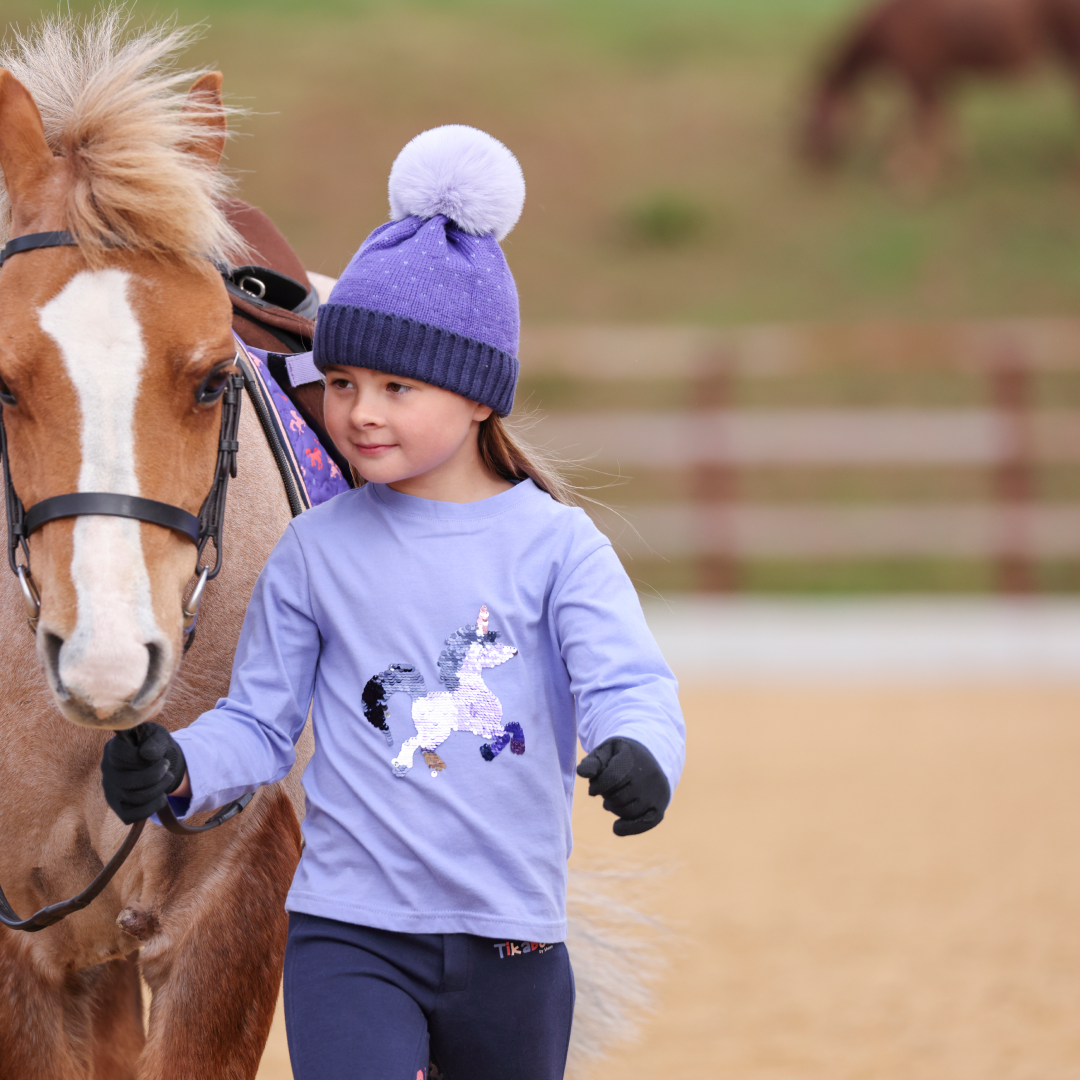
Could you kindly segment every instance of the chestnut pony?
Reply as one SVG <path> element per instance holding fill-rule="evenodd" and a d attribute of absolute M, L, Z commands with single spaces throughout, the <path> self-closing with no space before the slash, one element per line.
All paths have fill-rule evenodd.
<path fill-rule="evenodd" d="M 948 93 L 961 77 L 975 75 L 1000 78 L 1021 74 L 1044 57 L 1056 57 L 1076 82 L 1080 77 L 1080 0 L 879 0 L 862 13 L 825 63 L 812 97 L 803 137 L 803 150 L 811 161 L 826 166 L 836 161 L 852 123 L 858 89 L 872 75 L 895 77 L 910 97 L 913 111 L 913 128 L 906 169 L 929 178 L 939 170 L 947 148 L 945 107 Z"/>
<path fill-rule="evenodd" d="M 197 514 L 213 482 L 219 442 L 222 382 L 234 369 L 233 310 L 216 263 L 236 263 L 248 254 L 224 211 L 236 214 L 218 167 L 227 134 L 220 73 L 172 74 L 167 64 L 191 38 L 183 31 L 148 31 L 125 38 L 122 16 L 108 8 L 88 23 L 59 17 L 0 57 L 0 244 L 13 237 L 66 229 L 77 245 L 34 248 L 9 257 L 0 271 L 0 391 L 13 485 L 26 507 L 68 493 L 107 492 L 153 500 Z M 29 537 L 29 550 L 41 613 L 31 634 L 17 578 L 0 568 L 0 886 L 20 917 L 80 893 L 122 843 L 127 830 L 103 802 L 99 764 L 105 740 L 152 717 L 173 729 L 188 724 L 226 692 L 236 640 L 256 577 L 291 516 L 285 488 L 253 407 L 240 411 L 238 475 L 227 490 L 223 568 L 203 597 L 196 638 L 185 659 L 184 623 L 196 562 L 191 539 L 161 525 L 98 513 L 50 520 Z M 252 1080 L 266 1040 L 280 983 L 287 922 L 283 904 L 300 853 L 300 769 L 312 750 L 307 730 L 297 746 L 298 767 L 280 784 L 260 790 L 243 813 L 205 836 L 183 837 L 149 826 L 111 883 L 88 907 L 36 933 L 0 928 L 0 1080 Z M 626 1038 L 647 998 L 650 958 L 639 915 L 606 895 L 608 874 L 571 874 L 570 939 L 579 991 L 570 1062 L 593 1057 Z M 240 301 L 241 327 L 257 333 L 258 310 Z M 140 975 L 153 992 L 148 1031 L 144 1031 Z"/>
<path fill-rule="evenodd" d="M 14 487 L 28 508 L 54 495 L 91 490 L 141 496 L 198 513 L 213 478 L 219 438 L 221 381 L 233 368 L 232 308 L 215 261 L 237 260 L 244 247 L 221 211 L 224 188 L 218 166 L 226 136 L 220 74 L 205 74 L 185 94 L 165 64 L 188 39 L 183 32 L 150 32 L 123 40 L 122 18 L 111 11 L 86 24 L 55 19 L 7 55 L 0 76 L 0 165 L 4 177 L 3 238 L 68 229 L 79 244 L 22 252 L 0 270 L 0 385 Z M 80 892 L 122 842 L 126 829 L 103 803 L 98 764 L 107 738 L 152 717 L 174 729 L 190 722 L 224 692 L 245 607 L 259 570 L 290 517 L 285 490 L 251 406 L 240 411 L 239 475 L 228 491 L 222 573 L 207 588 L 194 644 L 184 664 L 184 598 L 192 583 L 196 551 L 188 538 L 159 525 L 99 514 L 49 521 L 28 542 L 42 607 L 35 634 L 29 633 L 19 583 L 5 569 L 0 577 L 0 884 L 21 916 Z M 0 929 L 0 1076 L 5 1080 L 235 1080 L 255 1076 L 278 994 L 286 929 L 283 901 L 301 848 L 289 781 L 260 791 L 243 814 L 205 836 L 184 838 L 150 826 L 110 885 L 88 908 L 36 934 Z M 153 992 L 148 1034 L 144 1034 L 140 973 Z"/>

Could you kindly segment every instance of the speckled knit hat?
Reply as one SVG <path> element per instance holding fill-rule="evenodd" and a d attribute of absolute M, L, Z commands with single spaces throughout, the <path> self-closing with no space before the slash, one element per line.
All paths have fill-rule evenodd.
<path fill-rule="evenodd" d="M 344 271 L 317 317 L 313 361 L 321 371 L 328 365 L 358 366 L 424 381 L 488 405 L 503 417 L 511 411 L 518 374 L 519 311 L 516 287 L 499 242 L 513 229 L 524 205 L 524 175 L 511 151 L 488 134 L 467 126 L 451 125 L 426 131 L 407 144 L 393 164 L 389 181 L 391 220 L 371 233 Z"/>

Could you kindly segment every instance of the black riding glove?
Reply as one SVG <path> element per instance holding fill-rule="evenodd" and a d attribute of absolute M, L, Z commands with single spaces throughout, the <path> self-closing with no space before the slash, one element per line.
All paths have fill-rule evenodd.
<path fill-rule="evenodd" d="M 623 836 L 645 832 L 659 823 L 670 800 L 670 786 L 657 761 L 646 747 L 632 739 L 616 737 L 605 741 L 579 763 L 576 773 L 590 781 L 588 792 L 590 796 L 603 795 L 603 809 L 618 815 L 612 829 L 616 835 Z"/>
<path fill-rule="evenodd" d="M 186 772 L 186 765 L 181 748 L 164 726 L 154 723 L 147 723 L 148 735 L 136 746 L 120 735 L 116 735 L 106 743 L 101 764 L 103 789 L 107 803 L 126 825 L 151 816 L 166 805 L 168 793 L 174 790 L 182 781 Z"/>

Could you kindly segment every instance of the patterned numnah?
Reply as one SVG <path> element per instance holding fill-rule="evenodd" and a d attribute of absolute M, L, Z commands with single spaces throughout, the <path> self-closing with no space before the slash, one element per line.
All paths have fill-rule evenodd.
<path fill-rule="evenodd" d="M 267 405 L 272 407 L 279 441 L 288 454 L 292 468 L 308 507 L 315 506 L 348 489 L 350 485 L 315 433 L 300 415 L 293 404 L 269 371 L 266 351 L 245 346 L 262 398 Z"/>

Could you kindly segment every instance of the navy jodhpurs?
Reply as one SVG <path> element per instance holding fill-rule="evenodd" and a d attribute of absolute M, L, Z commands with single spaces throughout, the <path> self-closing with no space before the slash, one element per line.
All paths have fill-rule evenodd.
<path fill-rule="evenodd" d="M 573 975 L 565 945 L 504 942 L 463 934 L 416 934 L 391 932 L 290 912 L 284 976 L 284 1005 L 294 1080 L 428 1080 L 429 1057 L 445 1080 L 562 1080 L 574 1006 Z"/>

